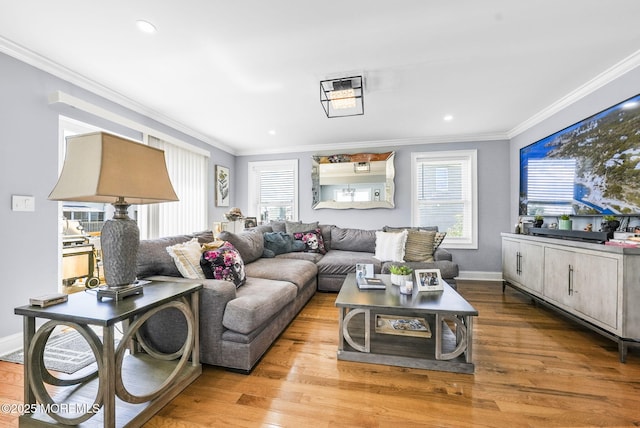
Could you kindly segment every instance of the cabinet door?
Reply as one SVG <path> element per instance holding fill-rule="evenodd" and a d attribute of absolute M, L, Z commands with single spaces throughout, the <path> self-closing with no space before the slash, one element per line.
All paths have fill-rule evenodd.
<path fill-rule="evenodd" d="M 617 328 L 618 298 L 618 260 L 614 258 L 584 254 L 577 254 L 574 276 L 575 309 L 596 321 L 603 323 L 610 327 Z"/>
<path fill-rule="evenodd" d="M 574 301 L 573 296 L 573 275 L 575 268 L 575 252 L 566 251 L 547 247 L 545 251 L 544 278 L 543 295 L 550 301 L 566 309 L 570 309 L 573 305 Z"/>
<path fill-rule="evenodd" d="M 502 239 L 502 262 L 503 278 L 509 282 L 512 283 L 520 284 L 519 271 L 519 263 L 518 256 L 520 247 L 519 242 L 506 239 Z"/>
<path fill-rule="evenodd" d="M 509 282 L 526 289 L 536 294 L 541 294 L 543 285 L 544 247 L 540 245 L 528 243 L 528 242 L 503 239 L 503 277 Z"/>
<path fill-rule="evenodd" d="M 522 282 L 525 287 L 537 294 L 541 294 L 543 290 L 544 254 L 544 247 L 526 242 L 520 242 L 520 261 Z"/>

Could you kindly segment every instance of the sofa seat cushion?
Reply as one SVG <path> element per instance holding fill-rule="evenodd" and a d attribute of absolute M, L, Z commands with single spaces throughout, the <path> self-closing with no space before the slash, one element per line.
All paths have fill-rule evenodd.
<path fill-rule="evenodd" d="M 278 258 L 293 259 L 302 260 L 306 260 L 311 262 L 315 264 L 323 258 L 323 255 L 319 253 L 301 252 L 293 252 L 291 253 L 287 253 L 275 256 Z"/>
<path fill-rule="evenodd" d="M 306 260 L 292 259 L 278 257 L 269 259 L 261 258 L 245 266 L 245 270 L 248 277 L 285 281 L 292 283 L 299 289 L 317 276 L 318 270 L 315 263 Z M 289 253 L 293 255 L 298 253 Z"/>
<path fill-rule="evenodd" d="M 290 282 L 248 277 L 245 285 L 237 290 L 236 298 L 228 302 L 224 314 L 222 323 L 225 328 L 245 334 L 249 333 L 259 327 L 270 318 L 276 314 L 295 299 L 297 292 L 296 286 Z"/>
<path fill-rule="evenodd" d="M 367 252 L 348 251 L 338 250 L 331 250 L 316 264 L 319 274 L 338 275 L 345 275 L 349 273 L 355 272 L 355 265 L 359 263 L 374 264 L 374 273 L 380 273 L 381 265 L 381 261 L 374 258 L 374 254 Z"/>

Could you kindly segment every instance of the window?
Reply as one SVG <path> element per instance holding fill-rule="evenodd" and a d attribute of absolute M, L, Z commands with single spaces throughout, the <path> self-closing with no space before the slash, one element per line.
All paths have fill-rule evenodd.
<path fill-rule="evenodd" d="M 448 248 L 456 248 L 477 249 L 477 153 L 474 149 L 467 151 L 456 151 L 412 153 L 412 225 L 417 226 L 438 226 L 439 230 L 448 233 L 443 244 Z"/>
<path fill-rule="evenodd" d="M 298 217 L 298 160 L 292 160 L 248 162 L 248 211 L 250 216 L 256 216 L 262 222 L 284 220 L 295 221 Z"/>
<path fill-rule="evenodd" d="M 139 224 L 142 238 L 151 238 L 198 232 L 207 229 L 207 179 L 208 157 L 201 153 L 162 140 L 152 136 L 148 136 L 149 145 L 164 150 L 168 173 L 179 201 L 139 206 L 140 215 Z"/>

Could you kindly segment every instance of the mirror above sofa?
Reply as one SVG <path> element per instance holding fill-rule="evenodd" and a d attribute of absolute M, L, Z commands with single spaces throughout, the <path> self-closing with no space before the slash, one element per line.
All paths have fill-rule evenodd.
<path fill-rule="evenodd" d="M 324 156 L 317 155 L 312 157 L 312 203 L 314 209 L 328 208 L 333 209 L 351 209 L 394 208 L 394 178 L 395 174 L 394 163 L 395 152 L 387 152 L 383 153 L 371 153 L 339 154 Z"/>

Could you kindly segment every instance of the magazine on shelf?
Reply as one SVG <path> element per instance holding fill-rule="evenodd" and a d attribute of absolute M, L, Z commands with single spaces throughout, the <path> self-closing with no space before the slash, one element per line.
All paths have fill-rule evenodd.
<path fill-rule="evenodd" d="M 418 337 L 429 338 L 431 337 L 431 331 L 428 323 L 425 318 L 413 317 L 405 317 L 394 315 L 390 315 L 376 314 L 376 320 L 375 329 L 377 333 Z"/>

